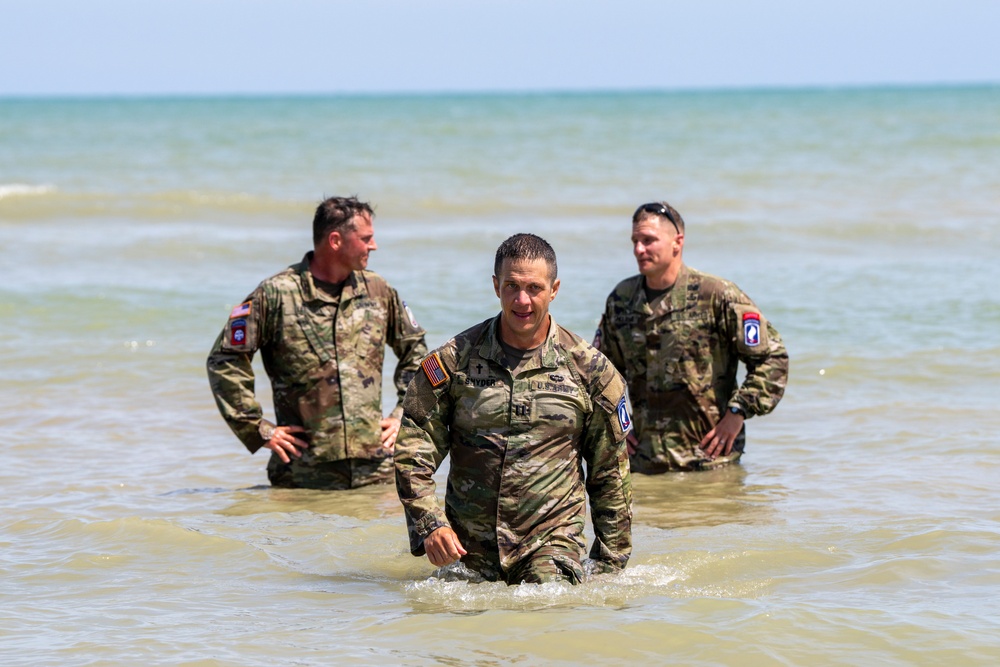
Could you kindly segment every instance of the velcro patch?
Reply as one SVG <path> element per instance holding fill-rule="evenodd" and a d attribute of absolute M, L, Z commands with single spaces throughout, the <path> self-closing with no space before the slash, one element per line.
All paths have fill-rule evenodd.
<path fill-rule="evenodd" d="M 230 346 L 241 346 L 246 344 L 247 323 L 246 320 L 241 318 L 241 319 L 232 320 L 230 328 Z"/>
<path fill-rule="evenodd" d="M 403 304 L 404 311 L 411 325 L 415 329 L 420 329 L 417 321 L 411 310 L 404 300 Z"/>
<path fill-rule="evenodd" d="M 631 419 L 629 414 L 626 396 L 623 395 L 618 403 L 616 410 L 620 426 L 623 433 L 627 433 L 631 427 Z"/>
<path fill-rule="evenodd" d="M 234 307 L 230 315 L 230 319 L 234 319 L 249 316 L 251 309 L 251 301 L 247 301 Z"/>
<path fill-rule="evenodd" d="M 745 312 L 742 317 L 743 321 L 744 343 L 747 347 L 757 347 L 760 343 L 760 331 L 761 329 L 760 314 L 755 312 Z"/>
<path fill-rule="evenodd" d="M 449 376 L 443 367 L 437 352 L 436 351 L 422 361 L 421 366 L 432 387 L 435 388 L 446 382 L 449 378 Z"/>

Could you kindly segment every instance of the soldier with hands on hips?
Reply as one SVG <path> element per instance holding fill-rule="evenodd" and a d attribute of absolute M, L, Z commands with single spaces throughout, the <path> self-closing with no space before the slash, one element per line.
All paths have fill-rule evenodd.
<path fill-rule="evenodd" d="M 678 212 L 664 201 L 642 205 L 633 214 L 631 240 L 639 274 L 621 281 L 608 297 L 593 345 L 603 352 L 626 378 L 634 414 L 634 429 L 629 439 L 632 471 L 650 474 L 717 467 L 738 461 L 745 447 L 745 419 L 770 413 L 782 397 L 787 381 L 789 357 L 779 334 L 751 299 L 732 282 L 689 268 L 682 260 L 686 225 Z M 746 378 L 737 385 L 738 364 L 744 363 Z"/>
<path fill-rule="evenodd" d="M 392 454 L 400 425 L 402 395 L 427 351 L 423 333 L 408 306 L 382 277 L 366 269 L 370 252 L 376 250 L 371 206 L 352 197 L 330 197 L 317 206 L 313 222 L 314 248 L 298 263 L 263 281 L 242 303 L 234 307 L 208 358 L 207 367 L 212 392 L 224 420 L 252 454 L 262 448 L 271 451 L 267 474 L 273 486 L 324 489 L 344 489 L 393 480 Z M 274 423 L 266 419 L 254 392 L 253 356 L 259 351 L 271 382 L 276 416 Z M 398 359 L 394 376 L 399 402 L 387 418 L 382 411 L 382 370 L 386 345 L 392 348 Z"/>

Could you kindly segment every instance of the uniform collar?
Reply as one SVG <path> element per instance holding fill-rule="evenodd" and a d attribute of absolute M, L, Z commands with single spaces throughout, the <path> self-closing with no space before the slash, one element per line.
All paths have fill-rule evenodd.
<path fill-rule="evenodd" d="M 331 302 L 330 296 L 323 290 L 316 287 L 312 273 L 309 268 L 314 255 L 313 251 L 309 251 L 304 256 L 301 262 L 290 267 L 300 275 L 303 294 L 306 301 L 313 301 L 317 300 Z M 360 271 L 353 271 L 346 280 L 340 298 L 341 303 L 361 295 L 367 294 L 366 283 Z"/>
<path fill-rule="evenodd" d="M 647 314 L 662 314 L 685 308 L 688 299 L 689 283 L 692 275 L 686 264 L 682 264 L 676 280 L 668 293 L 656 303 L 655 310 L 647 300 L 644 287 L 645 281 L 643 276 L 639 275 L 636 284 L 636 288 L 631 301 L 632 309 Z"/>
<path fill-rule="evenodd" d="M 504 354 L 499 338 L 499 331 L 501 314 L 497 314 L 488 324 L 479 349 L 479 357 L 491 360 L 502 366 L 504 362 Z M 557 349 L 557 324 L 550 312 L 550 326 L 546 338 L 540 346 L 540 355 L 536 355 L 535 358 L 540 358 L 540 368 L 557 368 L 559 364 L 559 357 Z"/>

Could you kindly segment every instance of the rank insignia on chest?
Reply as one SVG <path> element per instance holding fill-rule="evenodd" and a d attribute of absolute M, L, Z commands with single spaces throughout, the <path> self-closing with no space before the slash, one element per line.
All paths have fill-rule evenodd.
<path fill-rule="evenodd" d="M 420 364 L 432 387 L 435 388 L 446 382 L 450 378 L 441 364 L 440 359 L 437 352 L 434 352 Z"/>
<path fill-rule="evenodd" d="M 616 408 L 618 419 L 623 433 L 627 433 L 631 427 L 631 419 L 628 411 L 628 407 L 626 397 L 622 396 Z"/>
<path fill-rule="evenodd" d="M 247 323 L 246 320 L 241 318 L 233 320 L 230 327 L 230 346 L 241 346 L 246 344 Z"/>
<path fill-rule="evenodd" d="M 234 307 L 230 314 L 230 319 L 234 319 L 249 316 L 251 309 L 251 301 L 247 301 Z"/>
<path fill-rule="evenodd" d="M 753 347 L 760 344 L 760 315 L 757 313 L 749 312 L 743 314 L 743 322 L 744 344 L 749 347 Z"/>
<path fill-rule="evenodd" d="M 474 357 L 469 361 L 468 374 L 470 378 L 479 380 L 489 378 L 490 376 L 490 369 L 488 364 L 480 358 Z"/>

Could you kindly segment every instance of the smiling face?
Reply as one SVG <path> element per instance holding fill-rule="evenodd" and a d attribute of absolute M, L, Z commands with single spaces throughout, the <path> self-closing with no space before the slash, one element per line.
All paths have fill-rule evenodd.
<path fill-rule="evenodd" d="M 669 220 L 657 215 L 647 215 L 633 224 L 631 239 L 639 273 L 645 277 L 649 286 L 658 289 L 671 286 L 676 279 L 682 263 L 682 253 L 684 237 Z"/>
<path fill-rule="evenodd" d="M 556 295 L 560 284 L 558 279 L 553 280 L 548 263 L 542 258 L 530 260 L 519 260 L 503 259 L 499 276 L 493 276 L 494 290 L 501 301 L 500 336 L 506 344 L 519 349 L 532 349 L 544 342 L 549 330 L 549 305 Z"/>

